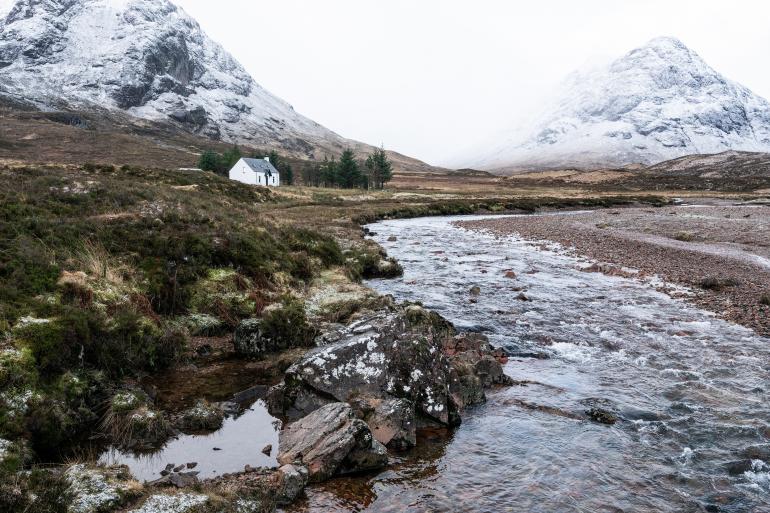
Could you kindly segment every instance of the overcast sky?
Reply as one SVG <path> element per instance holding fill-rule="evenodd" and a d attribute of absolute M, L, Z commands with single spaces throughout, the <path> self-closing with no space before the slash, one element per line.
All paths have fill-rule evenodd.
<path fill-rule="evenodd" d="M 237 58 L 262 86 L 291 103 L 296 110 L 344 136 L 391 149 L 435 163 L 498 130 L 517 124 L 567 73 L 593 59 L 619 56 L 659 35 L 677 36 L 718 71 L 770 99 L 770 2 L 760 0 L 700 1 L 676 0 L 541 0 L 536 2 L 433 0 L 174 0 L 199 21 L 203 28 Z"/>

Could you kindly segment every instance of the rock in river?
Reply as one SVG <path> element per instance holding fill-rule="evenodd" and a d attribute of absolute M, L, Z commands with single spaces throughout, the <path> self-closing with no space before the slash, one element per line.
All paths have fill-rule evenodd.
<path fill-rule="evenodd" d="M 308 468 L 310 481 L 319 482 L 336 475 L 380 468 L 387 464 L 387 453 L 385 447 L 374 439 L 366 423 L 355 417 L 353 410 L 345 403 L 332 403 L 321 408 L 300 420 L 289 425 L 280 435 L 278 462 L 284 465 L 300 462 Z"/>
<path fill-rule="evenodd" d="M 415 304 L 381 311 L 353 323 L 329 338 L 335 342 L 312 350 L 286 371 L 284 381 L 270 390 L 268 397 L 269 408 L 272 414 L 290 421 L 299 419 L 331 402 L 348 402 L 368 422 L 378 440 L 395 449 L 407 448 L 414 444 L 415 424 L 452 426 L 460 423 L 459 409 L 485 401 L 484 389 L 495 384 L 509 384 L 510 380 L 504 375 L 500 361 L 505 361 L 502 352 L 494 350 L 484 335 L 457 334 L 452 325 L 438 315 Z"/>
<path fill-rule="evenodd" d="M 440 424 L 453 425 L 460 421 L 449 391 L 450 367 L 448 358 L 442 352 L 438 341 L 453 328 L 436 314 L 434 318 L 423 308 L 412 306 L 404 310 L 382 312 L 352 324 L 336 343 L 313 350 L 286 371 L 284 382 L 270 390 L 269 405 L 272 413 L 277 416 L 284 416 L 291 420 L 300 418 L 331 400 L 349 402 L 355 399 L 373 401 L 395 398 L 409 399 L 419 413 Z"/>

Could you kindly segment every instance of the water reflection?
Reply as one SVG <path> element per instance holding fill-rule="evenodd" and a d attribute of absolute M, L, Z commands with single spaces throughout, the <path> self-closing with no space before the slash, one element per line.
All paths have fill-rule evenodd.
<path fill-rule="evenodd" d="M 225 473 L 242 472 L 246 464 L 255 467 L 275 467 L 278 448 L 278 433 L 281 423 L 270 415 L 263 401 L 259 400 L 239 415 L 226 418 L 221 429 L 214 433 L 203 435 L 182 435 L 170 441 L 158 451 L 146 454 L 137 454 L 121 452 L 116 449 L 110 449 L 99 458 L 100 463 L 127 465 L 134 477 L 141 481 L 151 481 L 161 477 L 160 472 L 169 464 L 181 465 L 192 462 L 198 463 L 194 470 L 201 473 L 197 476 L 201 479 L 217 477 Z M 261 452 L 268 444 L 273 446 L 269 456 Z"/>

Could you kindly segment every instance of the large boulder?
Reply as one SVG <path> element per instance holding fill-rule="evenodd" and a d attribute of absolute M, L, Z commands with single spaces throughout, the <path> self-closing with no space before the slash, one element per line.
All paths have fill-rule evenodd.
<path fill-rule="evenodd" d="M 441 349 L 441 339 L 454 334 L 452 327 L 438 316 L 416 306 L 404 309 L 380 312 L 348 326 L 333 344 L 312 350 L 287 370 L 284 382 L 270 391 L 269 403 L 272 413 L 292 420 L 305 415 L 329 399 L 344 402 L 365 400 L 374 403 L 382 400 L 400 398 L 410 401 L 418 413 L 439 424 L 452 426 L 460 422 L 456 405 L 450 394 L 450 362 Z"/>
<path fill-rule="evenodd" d="M 374 439 L 366 423 L 356 417 L 351 407 L 345 403 L 332 403 L 321 408 L 300 420 L 291 424 L 280 433 L 278 462 L 282 465 L 299 463 L 307 467 L 309 480 L 315 482 L 323 481 L 335 475 L 381 468 L 387 464 L 387 455 L 385 447 Z"/>
<path fill-rule="evenodd" d="M 414 405 L 407 399 L 386 399 L 375 405 L 373 410 L 366 417 L 366 421 L 370 428 L 375 439 L 390 449 L 397 450 L 406 450 L 416 445 L 416 430 L 417 426 Z"/>

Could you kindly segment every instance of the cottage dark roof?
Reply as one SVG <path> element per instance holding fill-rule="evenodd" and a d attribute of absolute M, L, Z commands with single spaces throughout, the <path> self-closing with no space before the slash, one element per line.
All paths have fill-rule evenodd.
<path fill-rule="evenodd" d="M 278 173 L 277 169 L 269 162 L 263 159 L 243 158 L 244 162 L 255 172 L 271 174 Z"/>

